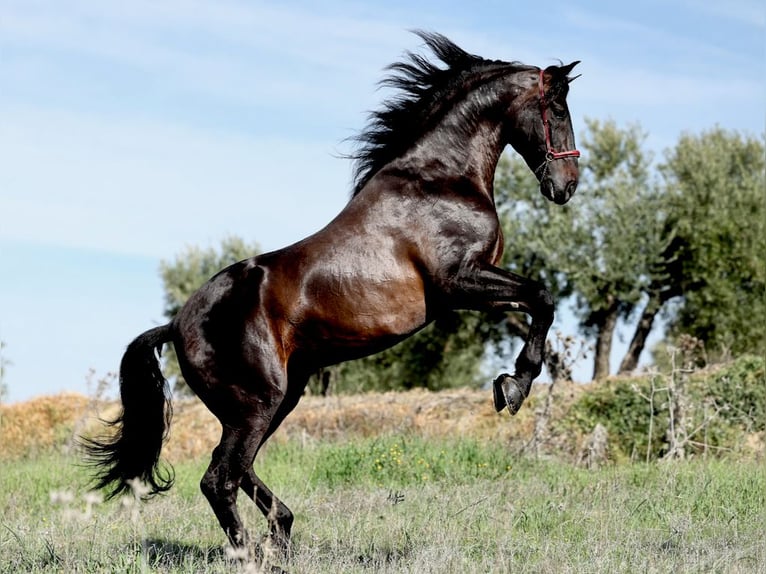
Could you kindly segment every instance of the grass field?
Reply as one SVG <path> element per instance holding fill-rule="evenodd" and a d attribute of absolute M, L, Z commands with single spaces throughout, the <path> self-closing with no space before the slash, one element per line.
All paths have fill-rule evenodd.
<path fill-rule="evenodd" d="M 766 477 L 761 462 L 720 459 L 626 464 L 587 470 L 568 463 L 512 456 L 500 441 L 417 437 L 410 434 L 390 434 L 380 437 L 357 437 L 333 442 L 290 438 L 267 447 L 256 469 L 295 512 L 293 556 L 278 563 L 291 573 L 385 572 L 442 573 L 531 572 L 766 572 L 766 546 L 764 542 Z M 72 456 L 46 453 L 2 463 L 0 471 L 0 572 L 257 572 L 253 564 L 230 558 L 224 547 L 224 537 L 197 486 L 208 457 L 176 464 L 177 484 L 168 494 L 141 504 L 129 498 L 100 504 L 86 491 L 87 474 Z M 240 510 L 253 535 L 265 532 L 265 521 L 246 497 L 240 497 Z"/>

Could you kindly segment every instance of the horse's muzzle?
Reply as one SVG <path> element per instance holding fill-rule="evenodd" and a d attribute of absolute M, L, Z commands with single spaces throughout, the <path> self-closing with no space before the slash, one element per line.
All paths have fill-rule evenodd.
<path fill-rule="evenodd" d="M 540 185 L 542 194 L 548 199 L 559 205 L 566 204 L 574 194 L 578 184 L 578 180 L 570 180 L 563 186 L 557 186 L 553 179 L 549 177 L 547 177 L 542 180 Z"/>

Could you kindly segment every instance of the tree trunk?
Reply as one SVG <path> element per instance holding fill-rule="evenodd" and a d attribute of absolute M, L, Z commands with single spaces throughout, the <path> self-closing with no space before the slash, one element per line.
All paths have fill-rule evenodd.
<path fill-rule="evenodd" d="M 662 305 L 659 294 L 655 293 L 651 293 L 648 301 L 643 311 L 628 349 L 622 360 L 617 374 L 626 374 L 636 369 L 641 354 L 645 346 L 647 338 L 652 328 L 654 320 Z"/>
<path fill-rule="evenodd" d="M 613 336 L 616 327 L 618 316 L 618 302 L 613 296 L 607 295 L 608 306 L 593 322 L 597 329 L 597 336 L 594 361 L 593 379 L 596 380 L 604 378 L 609 375 L 610 366 L 609 362 Z"/>

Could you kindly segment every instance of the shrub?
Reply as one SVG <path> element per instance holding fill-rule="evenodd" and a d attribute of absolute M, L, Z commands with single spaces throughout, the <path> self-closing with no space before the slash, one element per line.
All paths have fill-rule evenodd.
<path fill-rule="evenodd" d="M 608 430 L 610 455 L 618 460 L 628 457 L 642 459 L 649 453 L 649 458 L 659 457 L 664 451 L 665 445 L 664 441 L 668 426 L 667 405 L 667 394 L 657 391 L 665 386 L 661 379 L 644 377 L 633 379 L 615 379 L 602 383 L 592 383 L 593 387 L 579 397 L 573 404 L 564 420 L 564 424 L 572 425 L 582 433 L 590 433 L 599 422 Z"/>
<path fill-rule="evenodd" d="M 766 360 L 762 357 L 747 355 L 739 358 L 716 371 L 712 375 L 701 377 L 695 386 L 699 394 L 723 407 L 719 415 L 729 423 L 749 432 L 766 432 Z"/>
<path fill-rule="evenodd" d="M 608 380 L 604 383 L 595 383 L 574 402 L 561 423 L 565 427 L 581 434 L 590 433 L 598 422 L 604 425 L 609 433 L 609 452 L 615 460 L 627 458 L 659 458 L 666 452 L 670 413 L 669 375 Z M 688 441 L 686 445 L 688 453 L 703 452 L 710 448 L 726 451 L 737 447 L 745 433 L 766 431 L 766 380 L 764 358 L 745 356 L 713 370 L 700 371 L 689 376 L 685 386 Z"/>

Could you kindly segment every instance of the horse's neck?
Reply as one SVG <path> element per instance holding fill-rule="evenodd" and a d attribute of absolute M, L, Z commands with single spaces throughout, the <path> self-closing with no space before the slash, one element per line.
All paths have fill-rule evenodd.
<path fill-rule="evenodd" d="M 418 170 L 422 177 L 431 179 L 442 178 L 449 180 L 471 180 L 479 189 L 488 194 L 492 193 L 495 170 L 505 145 L 502 136 L 501 126 L 484 122 L 469 130 L 456 124 L 445 123 L 425 137 L 403 157 L 404 162 Z"/>

